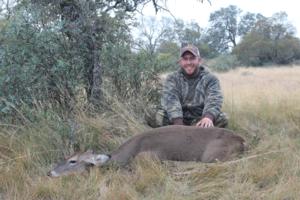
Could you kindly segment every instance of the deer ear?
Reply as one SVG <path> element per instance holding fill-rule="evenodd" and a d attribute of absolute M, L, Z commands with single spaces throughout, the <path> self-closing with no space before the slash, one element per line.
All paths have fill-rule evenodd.
<path fill-rule="evenodd" d="M 104 164 L 105 163 L 109 160 L 110 160 L 111 156 L 110 155 L 102 154 L 98 154 L 99 155 L 96 155 L 95 159 L 96 161 L 95 165 L 99 166 Z"/>
<path fill-rule="evenodd" d="M 111 158 L 109 155 L 101 154 L 94 154 L 91 156 L 87 157 L 83 159 L 84 162 L 90 164 L 97 166 L 101 166 L 102 165 L 106 162 Z"/>

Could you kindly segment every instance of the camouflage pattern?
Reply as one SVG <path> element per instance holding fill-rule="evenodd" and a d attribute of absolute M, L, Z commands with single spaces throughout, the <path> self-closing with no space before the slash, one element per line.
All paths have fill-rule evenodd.
<path fill-rule="evenodd" d="M 228 117 L 226 113 L 221 112 L 218 116 L 214 121 L 214 126 L 222 128 L 224 128 L 228 126 Z"/>
<path fill-rule="evenodd" d="M 171 123 L 168 118 L 166 111 L 161 108 L 163 107 L 157 106 L 158 107 L 152 106 L 150 107 L 148 107 L 145 111 L 145 120 L 150 127 L 155 128 L 170 125 Z"/>
<path fill-rule="evenodd" d="M 186 124 L 192 124 L 195 119 L 199 121 L 203 116 L 207 115 L 211 116 L 216 120 L 221 112 L 221 107 L 223 102 L 223 98 L 220 86 L 219 81 L 216 76 L 211 73 L 204 67 L 200 66 L 198 71 L 193 77 L 189 77 L 184 74 L 184 70 L 180 68 L 179 70 L 169 75 L 164 83 L 162 99 L 161 100 L 162 109 L 166 111 L 167 115 L 169 121 L 176 118 L 183 118 Z"/>
<path fill-rule="evenodd" d="M 188 45 L 181 48 L 180 51 L 180 57 L 182 57 L 187 51 L 193 54 L 194 56 L 199 57 L 200 57 L 200 54 L 199 49 L 195 46 L 191 44 L 188 44 Z"/>
<path fill-rule="evenodd" d="M 146 109 L 145 115 L 145 119 L 147 123 L 150 127 L 155 128 L 163 126 L 171 125 L 172 124 L 171 122 L 168 118 L 167 113 L 166 111 L 161 108 L 163 107 L 156 106 L 158 107 L 153 107 Z M 214 126 L 217 127 L 223 128 L 227 127 L 228 123 L 228 118 L 226 114 L 221 112 L 214 121 Z M 197 119 L 193 119 L 190 123 L 184 119 L 183 120 L 186 125 L 196 125 L 196 123 L 201 119 L 199 118 L 195 118 Z"/>

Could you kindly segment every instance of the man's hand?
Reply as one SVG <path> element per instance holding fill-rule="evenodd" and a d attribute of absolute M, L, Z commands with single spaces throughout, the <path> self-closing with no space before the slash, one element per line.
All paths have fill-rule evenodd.
<path fill-rule="evenodd" d="M 195 125 L 203 128 L 214 127 L 213 121 L 209 118 L 207 117 L 205 117 L 199 121 L 199 122 Z"/>

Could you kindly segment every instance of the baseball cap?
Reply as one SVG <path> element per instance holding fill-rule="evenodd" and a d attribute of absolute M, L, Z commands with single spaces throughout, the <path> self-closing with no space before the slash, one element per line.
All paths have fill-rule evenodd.
<path fill-rule="evenodd" d="M 189 44 L 185 46 L 180 49 L 180 57 L 182 57 L 184 53 L 188 51 L 194 55 L 194 56 L 199 57 L 200 57 L 200 53 L 198 48 L 195 46 L 191 44 Z"/>

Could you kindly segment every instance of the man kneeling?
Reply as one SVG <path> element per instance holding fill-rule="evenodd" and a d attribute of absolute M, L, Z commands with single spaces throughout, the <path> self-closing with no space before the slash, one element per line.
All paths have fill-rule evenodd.
<path fill-rule="evenodd" d="M 228 119 L 225 113 L 221 113 L 221 109 L 223 101 L 223 97 L 218 78 L 214 75 L 202 65 L 202 60 L 198 48 L 195 46 L 190 44 L 180 48 L 179 70 L 172 73 L 167 77 L 164 83 L 161 101 L 161 107 L 147 111 L 145 117 L 148 124 L 152 127 L 157 127 L 169 125 L 194 125 L 205 128 L 215 126 L 225 128 L 228 124 Z"/>

